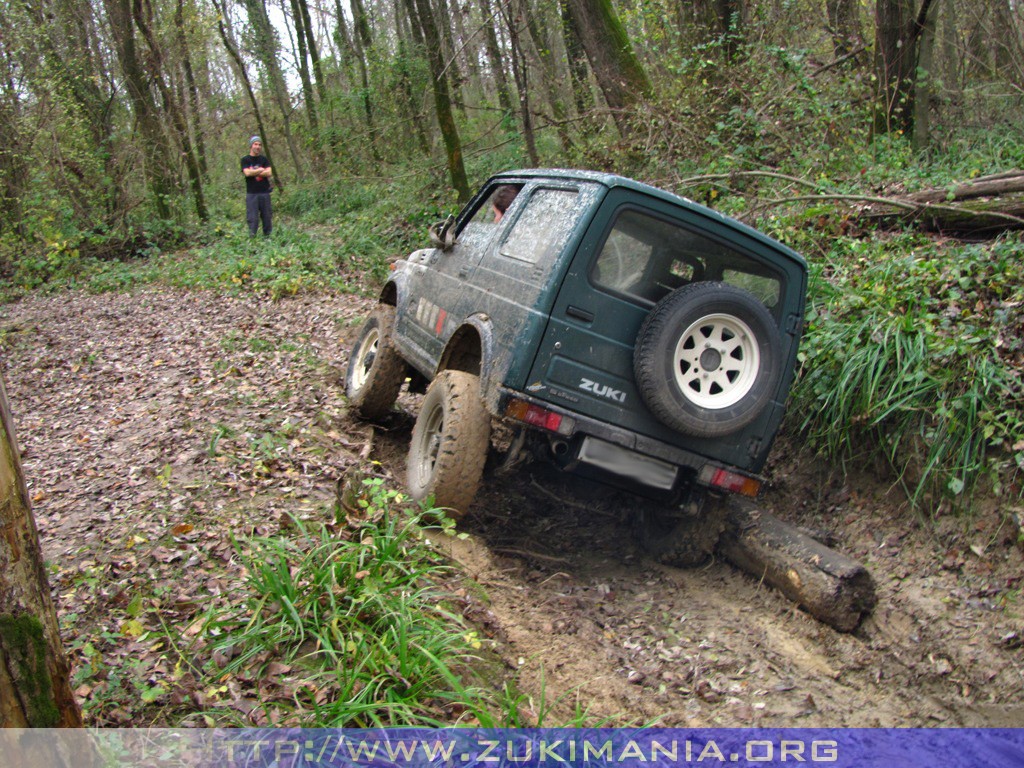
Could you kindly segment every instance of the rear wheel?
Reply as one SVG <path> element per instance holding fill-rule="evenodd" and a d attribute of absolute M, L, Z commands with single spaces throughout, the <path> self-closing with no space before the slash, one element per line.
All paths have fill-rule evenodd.
<path fill-rule="evenodd" d="M 363 419 L 380 419 L 388 413 L 396 401 L 407 374 L 407 367 L 405 362 L 394 348 L 391 341 L 395 310 L 389 305 L 380 305 L 370 315 L 361 328 L 357 341 L 352 350 L 346 375 L 346 393 L 350 403 Z"/>
<path fill-rule="evenodd" d="M 679 509 L 669 509 L 650 504 L 644 505 L 635 517 L 634 529 L 637 540 L 645 551 L 661 563 L 678 567 L 693 567 L 706 561 L 712 554 L 725 527 L 725 508 L 721 500 L 708 497 L 700 507 L 700 511 L 691 514 Z"/>
<path fill-rule="evenodd" d="M 407 484 L 411 496 L 420 502 L 433 497 L 435 506 L 448 509 L 456 520 L 464 515 L 478 490 L 490 442 L 490 417 L 481 400 L 478 376 L 461 371 L 451 370 L 440 373 L 431 384 L 423 400 L 421 409 L 413 430 L 407 465 Z"/>

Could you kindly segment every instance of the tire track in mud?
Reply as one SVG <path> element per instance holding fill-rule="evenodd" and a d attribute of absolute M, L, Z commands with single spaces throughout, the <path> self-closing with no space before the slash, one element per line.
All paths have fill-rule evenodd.
<path fill-rule="evenodd" d="M 779 594 L 721 560 L 687 571 L 654 563 L 633 545 L 628 524 L 629 496 L 586 489 L 579 483 L 528 467 L 510 478 L 486 478 L 483 492 L 462 527 L 474 536 L 453 554 L 482 588 L 508 642 L 504 657 L 538 707 L 542 692 L 563 719 L 582 709 L 614 723 L 657 723 L 668 726 L 865 727 L 1024 726 L 1024 709 L 1018 699 L 1024 667 L 1021 649 L 1002 641 L 1021 625 L 1020 604 L 998 611 L 949 597 L 971 591 L 976 576 L 933 568 L 909 575 L 897 556 L 867 561 L 879 587 L 879 606 L 854 634 L 842 634 L 808 616 Z M 865 548 L 885 519 L 893 529 L 906 522 L 888 508 L 843 533 L 854 551 Z M 904 549 L 919 559 L 942 563 L 935 541 L 921 532 L 902 533 Z M 1002 552 L 1009 579 L 1021 552 L 1011 546 Z M 777 515 L 787 502 L 773 497 Z"/>

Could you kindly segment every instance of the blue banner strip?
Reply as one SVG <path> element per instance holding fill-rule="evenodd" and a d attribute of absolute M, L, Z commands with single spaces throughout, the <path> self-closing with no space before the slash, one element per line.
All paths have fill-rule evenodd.
<path fill-rule="evenodd" d="M 83 768 L 160 768 L 172 766 L 195 768 L 498 768 L 658 768 L 672 766 L 734 766 L 738 768 L 814 766 L 853 768 L 1024 768 L 1024 729 L 463 729 L 172 729 L 0 730 L 2 765 L 20 768 L 49 768 L 61 764 Z"/>

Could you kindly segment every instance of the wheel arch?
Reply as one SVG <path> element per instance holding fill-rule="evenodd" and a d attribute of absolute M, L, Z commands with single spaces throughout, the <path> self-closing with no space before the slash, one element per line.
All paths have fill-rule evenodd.
<path fill-rule="evenodd" d="M 478 314 L 469 317 L 451 336 L 440 358 L 434 376 L 444 370 L 459 370 L 477 375 L 480 379 L 482 396 L 489 390 L 494 345 L 493 330 L 490 320 L 486 315 Z"/>
<path fill-rule="evenodd" d="M 397 307 L 399 302 L 399 297 L 405 293 L 404 286 L 399 284 L 399 279 L 395 278 L 388 281 L 381 289 L 378 299 L 379 303 Z M 404 283 L 404 279 L 400 282 Z"/>

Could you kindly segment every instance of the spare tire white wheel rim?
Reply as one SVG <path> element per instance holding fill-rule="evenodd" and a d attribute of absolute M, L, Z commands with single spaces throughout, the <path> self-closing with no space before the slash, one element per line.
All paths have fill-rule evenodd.
<path fill-rule="evenodd" d="M 696 320 L 681 334 L 674 353 L 675 382 L 681 394 L 694 405 L 711 410 L 726 408 L 736 404 L 746 396 L 756 381 L 760 363 L 759 348 L 751 328 L 736 316 L 727 314 L 711 314 Z"/>

